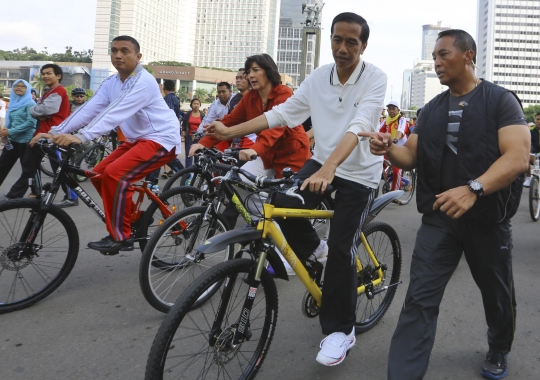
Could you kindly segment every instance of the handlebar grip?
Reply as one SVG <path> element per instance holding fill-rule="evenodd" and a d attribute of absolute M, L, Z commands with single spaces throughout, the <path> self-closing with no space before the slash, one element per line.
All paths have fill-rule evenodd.
<path fill-rule="evenodd" d="M 215 163 L 214 166 L 217 169 L 221 171 L 227 172 L 231 170 L 233 167 L 234 166 L 220 163 Z"/>
<path fill-rule="evenodd" d="M 258 155 L 256 154 L 250 156 L 250 160 L 254 160 L 257 159 Z"/>

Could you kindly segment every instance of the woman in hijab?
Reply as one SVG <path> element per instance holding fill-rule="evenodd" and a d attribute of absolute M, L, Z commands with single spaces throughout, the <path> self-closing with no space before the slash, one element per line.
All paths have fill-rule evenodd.
<path fill-rule="evenodd" d="M 30 107 L 36 104 L 32 99 L 31 86 L 27 81 L 19 79 L 15 81 L 11 89 L 9 109 L 7 110 L 5 128 L 0 128 L 0 136 L 6 143 L 0 157 L 0 185 L 2 184 L 16 162 L 24 156 L 29 142 L 34 134 L 36 127 L 36 120 L 30 114 Z"/>

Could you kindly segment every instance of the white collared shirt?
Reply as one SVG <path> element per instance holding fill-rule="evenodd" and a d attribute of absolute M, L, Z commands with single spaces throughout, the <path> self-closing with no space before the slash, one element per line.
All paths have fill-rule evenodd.
<path fill-rule="evenodd" d="M 344 85 L 340 83 L 335 64 L 324 65 L 311 73 L 288 100 L 265 113 L 270 128 L 285 125 L 293 127 L 302 123 L 311 116 L 315 142 L 314 156 L 312 158 L 322 164 L 326 161 L 342 139 L 345 133 L 372 132 L 378 131 L 380 111 L 383 107 L 387 83 L 387 76 L 381 69 L 361 59 L 356 68 Z M 336 176 L 359 183 L 372 188 L 377 188 L 381 175 L 383 157 L 371 155 L 368 139 L 358 138 L 358 144 L 348 157 L 336 170 Z"/>
<path fill-rule="evenodd" d="M 224 106 L 218 98 L 210 105 L 210 107 L 208 111 L 197 130 L 197 132 L 203 132 L 203 127 L 205 124 L 209 124 L 218 119 L 223 119 L 224 116 L 228 114 L 229 110 L 228 108 L 231 101 L 234 95 L 231 95 Z"/>
<path fill-rule="evenodd" d="M 169 151 L 176 147 L 176 154 L 181 153 L 180 140 L 180 127 L 179 122 L 173 110 L 168 107 L 161 93 L 155 78 L 150 74 L 139 64 L 133 73 L 122 83 L 118 73 L 108 77 L 101 85 L 95 95 L 75 111 L 61 124 L 51 129 L 52 134 L 70 133 L 79 129 L 77 135 L 83 143 L 107 133 L 119 125 L 128 142 L 132 142 L 142 139 L 150 140 L 158 143 Z"/>

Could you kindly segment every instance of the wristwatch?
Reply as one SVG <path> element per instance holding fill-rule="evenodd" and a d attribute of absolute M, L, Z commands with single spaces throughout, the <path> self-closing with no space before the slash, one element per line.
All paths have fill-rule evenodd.
<path fill-rule="evenodd" d="M 469 188 L 470 191 L 477 195 L 477 197 L 480 197 L 484 195 L 484 191 L 483 186 L 481 182 L 475 179 L 476 180 L 471 180 L 468 182 Z"/>
<path fill-rule="evenodd" d="M 392 142 L 392 143 L 397 145 L 397 144 L 399 140 L 396 138 L 397 139 L 393 139 Z"/>

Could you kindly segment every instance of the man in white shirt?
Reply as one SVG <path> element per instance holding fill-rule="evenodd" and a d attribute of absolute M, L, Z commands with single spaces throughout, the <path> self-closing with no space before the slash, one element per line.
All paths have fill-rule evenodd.
<path fill-rule="evenodd" d="M 6 104 L 3 99 L 3 95 L 1 93 L 0 96 L 0 128 L 2 128 L 5 126 L 6 108 Z"/>
<path fill-rule="evenodd" d="M 103 200 L 107 229 L 110 235 L 97 242 L 90 242 L 87 247 L 109 254 L 133 250 L 133 243 L 130 220 L 133 204 L 131 199 L 133 192 L 130 185 L 175 158 L 180 151 L 180 135 L 177 116 L 167 105 L 153 76 L 146 71 L 139 63 L 141 56 L 139 43 L 131 36 L 120 36 L 113 39 L 111 46 L 111 62 L 118 72 L 105 80 L 93 97 L 73 113 L 60 125 L 52 128 L 49 134 L 37 134 L 30 144 L 43 137 L 50 138 L 59 146 L 66 146 L 72 143 L 80 144 L 107 133 L 119 125 L 127 140 L 94 168 L 94 172 L 101 175 L 90 178 Z M 70 132 L 78 130 L 77 134 L 71 136 Z"/>
<path fill-rule="evenodd" d="M 330 229 L 328 261 L 326 265 L 320 319 L 323 334 L 329 335 L 322 341 L 317 361 L 328 366 L 340 364 L 355 343 L 355 316 L 357 296 L 357 276 L 354 259 L 359 243 L 359 234 L 376 193 L 382 170 L 382 157 L 371 156 L 368 141 L 357 136 L 360 131 L 377 131 L 387 85 L 387 75 L 379 69 L 361 59 L 369 37 L 369 29 L 366 20 L 356 14 L 347 12 L 337 15 L 333 20 L 331 30 L 331 44 L 335 63 L 320 67 L 308 76 L 291 98 L 261 116 L 242 124 L 228 128 L 218 122 L 206 127 L 208 132 L 214 134 L 221 139 L 228 139 L 279 126 L 297 126 L 311 116 L 313 130 L 316 143 L 313 158 L 307 162 L 295 177 L 305 180 L 300 193 L 305 198 L 306 208 L 315 208 L 321 200 L 321 195 L 330 183 L 336 189 L 334 217 Z M 310 222 L 304 219 L 287 219 L 280 222 L 281 228 L 290 246 L 300 258 L 305 259 L 316 249 L 320 241 Z M 288 198 L 278 205 L 288 207 L 302 207 L 294 198 Z"/>
<path fill-rule="evenodd" d="M 231 85 L 227 82 L 221 82 L 217 84 L 217 99 L 211 104 L 209 109 L 201 123 L 199 127 L 197 132 L 203 132 L 203 125 L 209 124 L 214 121 L 222 119 L 225 115 L 229 113 L 229 103 L 232 98 L 232 92 Z"/>

